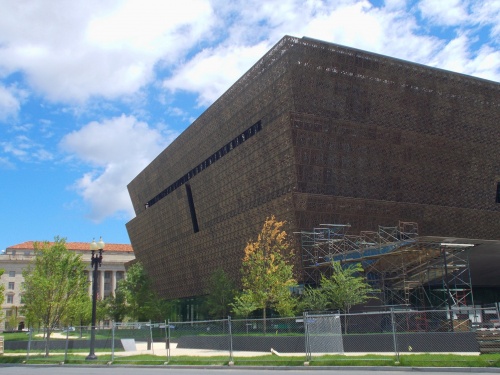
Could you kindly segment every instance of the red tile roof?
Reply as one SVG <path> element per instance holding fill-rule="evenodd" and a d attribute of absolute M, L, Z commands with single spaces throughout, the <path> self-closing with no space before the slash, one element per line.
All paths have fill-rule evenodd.
<path fill-rule="evenodd" d="M 118 244 L 106 243 L 104 249 L 105 251 L 126 252 L 133 252 L 133 247 L 129 244 Z M 66 248 L 69 250 L 87 251 L 86 250 L 90 251 L 90 243 L 84 242 L 66 242 Z M 45 241 L 28 241 L 20 244 L 14 245 L 7 248 L 8 249 L 12 249 L 33 250 L 35 242 L 43 243 Z M 49 242 L 50 246 L 54 242 Z"/>

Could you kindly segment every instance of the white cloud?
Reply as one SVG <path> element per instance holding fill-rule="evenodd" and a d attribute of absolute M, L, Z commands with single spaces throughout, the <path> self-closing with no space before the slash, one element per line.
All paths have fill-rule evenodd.
<path fill-rule="evenodd" d="M 15 93 L 10 89 L 0 85 L 0 121 L 4 121 L 12 117 L 16 117 L 20 109 L 20 102 Z"/>
<path fill-rule="evenodd" d="M 475 56 L 470 56 L 472 55 L 469 49 L 470 41 L 465 33 L 452 40 L 435 56 L 434 60 L 430 62 L 432 66 L 448 70 L 460 72 L 464 74 L 472 75 L 494 81 L 500 81 L 500 51 L 494 49 L 488 46 L 484 46 L 478 50 Z"/>
<path fill-rule="evenodd" d="M 44 149 L 40 148 L 33 153 L 33 156 L 39 161 L 49 161 L 54 159 L 54 157 L 52 153 Z"/>
<path fill-rule="evenodd" d="M 430 62 L 447 42 L 427 34 L 426 25 L 417 24 L 416 14 L 406 11 L 412 3 L 405 0 L 386 0 L 383 7 L 375 7 L 367 0 L 284 0 L 271 2 L 267 0 L 188 0 L 174 3 L 161 0 L 128 0 L 69 2 L 64 0 L 45 2 L 28 0 L 21 2 L 3 2 L 0 17 L 0 77 L 21 71 L 29 84 L 46 98 L 63 102 L 86 101 L 91 95 L 110 99 L 132 95 L 153 82 L 158 71 L 165 72 L 174 64 L 176 68 L 173 74 L 162 83 L 172 91 L 183 90 L 199 93 L 199 104 L 205 105 L 212 102 L 284 35 L 307 36 L 423 63 Z M 434 24 L 448 26 L 477 24 L 490 25 L 492 35 L 500 36 L 500 4 L 494 0 L 420 0 L 415 4 L 425 19 Z"/>
<path fill-rule="evenodd" d="M 100 221 L 109 216 L 124 214 L 132 218 L 133 211 L 126 187 L 129 182 L 155 157 L 175 138 L 176 134 L 166 130 L 162 132 L 131 116 L 122 116 L 99 122 L 91 122 L 81 128 L 66 135 L 60 143 L 61 148 L 73 157 L 92 166 L 93 170 L 85 174 L 75 183 L 75 187 L 79 193 L 90 206 L 90 216 L 93 221 Z"/>
<path fill-rule="evenodd" d="M 483 46 L 478 52 L 476 57 L 468 62 L 468 69 L 466 70 L 467 74 L 498 82 L 500 82 L 500 51 L 487 46 Z"/>
<path fill-rule="evenodd" d="M 43 145 L 23 134 L 15 137 L 12 140 L 0 142 L 0 146 L 3 153 L 11 156 L 23 162 L 36 163 L 36 162 L 52 160 L 53 158 L 52 153 L 46 150 Z"/>
<path fill-rule="evenodd" d="M 179 68 L 172 77 L 164 81 L 164 87 L 172 91 L 181 90 L 195 92 L 199 94 L 198 105 L 209 105 L 215 100 L 225 91 L 266 52 L 269 47 L 268 43 L 261 43 L 254 46 L 247 47 L 243 46 L 222 47 L 204 50 L 198 54 L 191 60 Z"/>
<path fill-rule="evenodd" d="M 0 145 L 2 146 L 2 150 L 5 154 L 9 154 L 18 158 L 22 160 L 26 159 L 27 155 L 25 148 L 22 144 L 20 145 L 13 144 L 12 142 L 2 142 Z"/>
<path fill-rule="evenodd" d="M 482 25 L 491 25 L 491 33 L 492 42 L 498 46 L 500 43 L 500 2 L 497 0 L 477 0 L 473 2 L 471 19 Z"/>
<path fill-rule="evenodd" d="M 181 50 L 187 47 L 183 43 L 191 44 L 206 32 L 212 22 L 212 10 L 208 1 L 200 0 L 190 0 L 177 3 L 173 6 L 163 0 L 131 0 L 125 2 L 111 12 L 92 19 L 89 24 L 86 35 L 89 44 L 98 46 L 105 50 L 119 50 L 136 51 L 141 54 L 150 54 L 157 59 L 160 51 L 174 52 L 174 56 Z M 163 56 L 164 59 L 173 59 L 173 56 Z"/>
<path fill-rule="evenodd" d="M 112 98 L 133 93 L 152 80 L 155 65 L 160 61 L 174 62 L 195 43 L 209 34 L 209 29 L 212 23 L 212 9 L 206 0 L 191 0 L 175 3 L 156 0 L 100 1 L 71 2 L 65 1 L 44 2 L 30 0 L 22 2 L 3 2 L 0 17 L 0 75 L 6 76 L 14 72 L 23 72 L 31 86 L 51 100 L 67 102 L 74 101 L 84 101 L 93 95 Z"/>
<path fill-rule="evenodd" d="M 398 10 L 405 9 L 407 5 L 407 0 L 385 0 L 384 3 L 384 8 L 388 9 L 389 10 Z"/>
<path fill-rule="evenodd" d="M 7 166 L 13 160 L 40 161 L 52 159 L 53 155 L 31 139 L 34 132 L 40 137 L 57 137 L 59 125 L 81 116 L 112 116 L 123 111 L 136 114 L 91 123 L 65 136 L 59 145 L 74 159 L 92 166 L 74 185 L 91 209 L 90 215 L 95 221 L 118 214 L 133 215 L 126 186 L 173 138 L 163 126 L 150 125 L 137 119 L 154 119 L 164 115 L 184 122 L 199 110 L 189 111 L 189 99 L 170 95 L 181 90 L 197 94 L 198 105 L 204 106 L 213 102 L 285 35 L 306 36 L 494 80 L 500 80 L 500 55 L 498 44 L 500 33 L 500 2 L 495 0 L 385 0 L 378 8 L 366 0 L 185 0 L 181 2 L 158 0 L 95 0 L 77 1 L 55 0 L 44 2 L 37 0 L 10 1 L 0 0 L 0 80 L 0 121 L 20 115 L 27 92 L 16 87 L 28 87 L 37 93 L 30 97 L 33 105 L 9 131 L 24 131 L 26 139 L 2 140 L 0 165 Z M 44 101 L 48 100 L 72 104 L 68 109 Z M 438 25 L 443 34 L 438 37 L 430 34 Z M 51 119 L 45 125 L 38 118 Z M 147 103 L 154 96 L 157 102 Z"/>
<path fill-rule="evenodd" d="M 0 168 L 3 169 L 7 169 L 12 170 L 10 169 L 15 169 L 15 165 L 6 157 L 0 157 Z"/>
<path fill-rule="evenodd" d="M 405 5 L 399 2 L 392 2 L 390 9 L 373 7 L 368 1 L 345 1 L 329 2 L 313 1 L 303 2 L 283 0 L 279 2 L 255 1 L 244 7 L 242 11 L 235 16 L 227 29 L 228 35 L 224 42 L 215 47 L 202 50 L 190 60 L 178 66 L 172 75 L 163 82 L 164 87 L 172 91 L 181 90 L 198 93 L 198 105 L 207 105 L 213 102 L 239 78 L 284 35 L 306 36 L 388 55 L 417 62 L 426 63 L 442 47 L 442 42 L 434 37 L 418 35 L 415 18 L 401 9 Z M 219 16 L 230 14 L 233 8 L 221 8 Z M 262 33 L 266 38 L 255 38 Z"/>
<path fill-rule="evenodd" d="M 468 1 L 458 0 L 421 0 L 418 6 L 424 18 L 428 18 L 433 23 L 439 25 L 448 26 L 459 25 L 468 19 Z"/>
<path fill-rule="evenodd" d="M 353 3 L 331 8 L 323 9 L 319 12 L 309 15 L 306 22 L 302 23 L 297 31 L 300 36 L 304 35 L 315 38 L 355 47 L 373 50 L 380 41 L 382 30 L 382 25 L 375 15 L 379 12 L 373 8 L 368 1 Z"/>
<path fill-rule="evenodd" d="M 407 13 L 397 9 L 374 8 L 367 2 L 360 2 L 352 4 L 347 4 L 311 18 L 303 26 L 300 35 L 310 36 L 322 40 L 331 41 L 338 44 L 384 54 L 413 61 L 421 61 L 426 59 L 431 53 L 437 49 L 438 44 L 435 38 L 425 36 L 421 36 L 416 33 L 417 27 L 414 17 Z"/>
<path fill-rule="evenodd" d="M 468 39 L 466 35 L 462 35 L 448 42 L 441 51 L 435 55 L 433 59 L 429 61 L 429 65 L 448 70 L 453 70 L 457 71 L 457 69 L 462 70 L 464 62 L 467 58 L 467 45 Z"/>

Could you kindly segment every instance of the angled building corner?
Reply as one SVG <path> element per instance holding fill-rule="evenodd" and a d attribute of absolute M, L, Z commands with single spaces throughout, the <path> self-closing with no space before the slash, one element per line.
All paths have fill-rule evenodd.
<path fill-rule="evenodd" d="M 128 185 L 136 216 L 126 226 L 138 260 L 144 264 L 161 296 L 168 298 L 185 298 L 205 294 L 205 281 L 215 269 L 222 268 L 237 280 L 245 243 L 257 235 L 266 217 L 272 215 L 287 222 L 287 229 L 296 250 L 296 268 L 300 280 L 302 276 L 299 240 L 292 234 L 325 223 L 350 224 L 352 231 L 375 230 L 380 225 L 396 225 L 398 221 L 417 222 L 421 235 L 500 240 L 500 169 L 500 140 L 498 126 L 500 115 L 500 84 L 312 39 L 285 36 Z"/>

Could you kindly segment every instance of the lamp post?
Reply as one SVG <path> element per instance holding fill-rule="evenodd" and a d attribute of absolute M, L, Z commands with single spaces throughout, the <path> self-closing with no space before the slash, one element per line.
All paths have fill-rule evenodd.
<path fill-rule="evenodd" d="M 103 256 L 102 255 L 103 250 L 105 245 L 101 237 L 97 244 L 94 239 L 90 245 L 91 255 L 91 268 L 93 268 L 92 301 L 92 314 L 91 331 L 90 352 L 86 359 L 87 360 L 95 360 L 98 358 L 95 354 L 95 337 L 96 315 L 97 290 L 98 268 L 101 265 Z M 100 252 L 97 254 L 96 252 Z"/>

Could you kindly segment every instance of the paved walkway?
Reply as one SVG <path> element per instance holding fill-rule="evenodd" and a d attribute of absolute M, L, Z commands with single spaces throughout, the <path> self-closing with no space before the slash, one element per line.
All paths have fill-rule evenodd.
<path fill-rule="evenodd" d="M 170 356 L 199 356 L 203 357 L 216 356 L 229 356 L 229 350 L 225 350 L 191 349 L 177 348 L 177 343 L 170 343 Z M 135 346 L 135 350 L 119 352 L 116 352 L 115 355 L 120 356 L 125 356 L 141 354 L 152 354 L 160 356 L 167 356 L 166 343 L 154 343 L 149 351 L 147 348 L 147 343 L 143 342 L 136 342 Z M 249 357 L 267 355 L 274 355 L 270 352 L 244 351 L 233 351 L 233 356 L 244 357 Z M 305 353 L 290 353 L 286 355 L 301 356 L 305 356 Z"/>
<path fill-rule="evenodd" d="M 125 351 L 115 351 L 114 356 L 131 356 L 145 354 L 150 354 L 167 357 L 168 354 L 165 342 L 154 342 L 149 350 L 147 342 L 137 341 L 130 339 L 128 345 L 125 345 Z M 229 357 L 229 350 L 192 349 L 188 348 L 177 348 L 177 343 L 170 343 L 170 357 L 185 356 L 192 356 L 205 357 L 216 356 Z M 305 357 L 307 353 L 281 353 L 271 349 L 268 351 L 233 351 L 233 357 L 252 357 L 269 355 L 270 356 Z M 59 332 L 54 332 L 51 336 L 52 338 L 65 339 L 67 333 Z M 481 353 L 471 352 L 458 353 L 454 352 L 449 354 L 464 355 L 471 355 L 475 356 Z M 345 356 L 363 356 L 371 353 L 344 353 Z M 394 352 L 376 353 L 378 355 L 393 356 Z M 334 353 L 313 353 L 314 357 L 331 354 Z M 111 354 L 111 352 L 103 352 L 96 349 L 96 354 Z M 13 356 L 20 355 L 20 353 L 5 353 L 6 356 Z M 77 336 L 69 336 L 70 339 L 77 339 Z M 85 353 L 73 353 L 75 354 L 88 355 Z M 422 354 L 421 353 L 404 353 L 407 354 Z M 449 353 L 437 353 L 440 354 L 447 354 Z"/>
<path fill-rule="evenodd" d="M 190 349 L 188 348 L 177 348 L 177 343 L 170 343 L 170 356 L 201 356 L 205 357 L 214 356 L 229 356 L 229 350 Z M 135 350 L 118 352 L 114 352 L 116 356 L 125 356 L 141 354 L 152 354 L 160 356 L 167 356 L 167 350 L 165 347 L 165 343 L 154 343 L 149 351 L 147 348 L 147 343 L 143 342 L 136 342 L 135 346 Z M 305 357 L 307 353 L 282 353 L 272 350 L 267 351 L 233 351 L 233 357 L 251 357 L 268 355 L 294 357 Z M 480 352 L 454 352 L 452 353 L 434 353 L 437 354 L 452 354 L 466 356 L 479 356 Z M 363 356 L 370 353 L 344 353 L 345 356 Z M 395 356 L 394 352 L 389 352 L 385 353 L 381 352 L 379 353 L 371 353 L 383 356 Z M 330 355 L 335 353 L 313 353 L 314 356 Z M 404 353 L 405 355 L 410 354 L 421 354 L 423 353 Z"/>

